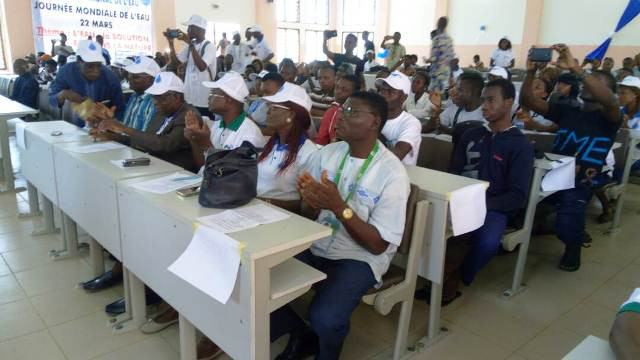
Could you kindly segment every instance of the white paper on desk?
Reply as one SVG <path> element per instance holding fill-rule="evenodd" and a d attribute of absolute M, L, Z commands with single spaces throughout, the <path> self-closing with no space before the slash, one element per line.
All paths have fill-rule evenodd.
<path fill-rule="evenodd" d="M 187 248 L 174 263 L 169 266 L 168 270 L 190 284 L 223 304 L 227 302 L 233 291 L 238 274 L 242 244 L 222 233 L 206 226 L 198 226 L 190 243 Z"/>
<path fill-rule="evenodd" d="M 558 191 L 575 188 L 575 158 L 571 157 L 565 157 L 552 162 L 553 169 L 548 172 L 547 173 L 542 180 L 541 187 L 543 192 L 554 191 Z"/>
<path fill-rule="evenodd" d="M 17 145 L 20 150 L 26 150 L 25 127 L 26 129 L 27 123 L 22 122 L 20 122 L 16 124 L 16 141 Z"/>
<path fill-rule="evenodd" d="M 232 233 L 256 227 L 261 224 L 260 223 L 252 219 L 233 210 L 226 210 L 215 214 L 198 218 L 197 221 L 205 225 L 223 233 Z"/>
<path fill-rule="evenodd" d="M 69 148 L 70 151 L 77 153 L 81 153 L 85 154 L 118 149 L 126 147 L 121 144 L 114 142 L 104 142 L 102 143 L 97 143 Z"/>
<path fill-rule="evenodd" d="M 454 237 L 460 235 L 476 230 L 484 224 L 486 213 L 486 184 L 479 183 L 467 186 L 451 193 L 449 197 L 450 217 Z"/>
<path fill-rule="evenodd" d="M 286 213 L 264 204 L 259 204 L 232 210 L 247 218 L 251 219 L 260 224 L 268 224 L 284 220 L 290 217 L 290 215 Z"/>
<path fill-rule="evenodd" d="M 159 194 L 164 194 L 181 189 L 200 185 L 203 178 L 187 174 L 177 172 L 170 175 L 154 179 L 133 184 L 132 187 L 143 191 Z"/>

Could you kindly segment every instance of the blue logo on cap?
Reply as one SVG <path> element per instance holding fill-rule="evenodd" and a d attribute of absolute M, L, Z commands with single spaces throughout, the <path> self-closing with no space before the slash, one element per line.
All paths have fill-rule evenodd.
<path fill-rule="evenodd" d="M 141 62 L 141 58 L 140 56 L 136 56 L 134 61 L 136 64 L 140 64 Z"/>
<path fill-rule="evenodd" d="M 94 43 L 90 43 L 88 48 L 93 51 L 95 51 L 97 49 Z"/>
<path fill-rule="evenodd" d="M 155 80 L 155 83 L 160 83 L 162 80 L 160 75 L 158 75 Z"/>

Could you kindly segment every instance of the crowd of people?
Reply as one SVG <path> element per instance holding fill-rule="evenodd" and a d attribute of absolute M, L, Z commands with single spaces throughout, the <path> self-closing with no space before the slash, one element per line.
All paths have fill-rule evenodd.
<path fill-rule="evenodd" d="M 51 105 L 61 107 L 65 102 L 80 103 L 90 100 L 94 108 L 88 116 L 71 119 L 97 139 L 121 142 L 194 172 L 201 170 L 208 150 L 233 150 L 247 141 L 259 148 L 257 193 L 260 199 L 308 217 L 332 228 L 333 235 L 315 243 L 297 258 L 328 275 L 317 287 L 307 323 L 287 305 L 271 314 L 271 340 L 290 333 L 289 345 L 277 359 L 301 359 L 312 354 L 321 359 L 337 359 L 349 330 L 350 316 L 364 294 L 380 283 L 402 239 L 410 181 L 403 165 L 416 165 L 423 133 L 451 134 L 454 144 L 450 173 L 490 182 L 486 198 L 487 215 L 483 226 L 469 234 L 451 240 L 447 253 L 443 305 L 460 297 L 461 284 L 470 285 L 478 272 L 498 253 L 503 232 L 526 207 L 535 151 L 521 130 L 555 132 L 554 153 L 576 157 L 575 188 L 561 191 L 544 200 L 555 207 L 555 234 L 566 246 L 558 265 L 561 271 L 575 271 L 580 268 L 581 250 L 588 239 L 585 229 L 587 205 L 594 192 L 616 179 L 613 172 L 604 170 L 619 128 L 640 128 L 640 54 L 626 59 L 617 71 L 612 58 L 588 60 L 580 64 L 565 44 L 553 45 L 558 60 L 553 63 L 526 62 L 526 75 L 519 94 L 511 80 L 515 62 L 509 39 L 501 39 L 486 68 L 478 55 L 468 69 L 460 69 L 444 16 L 432 33 L 431 54 L 420 67 L 416 55 L 407 54 L 399 32 L 383 38 L 384 61 L 379 63 L 374 44 L 363 33 L 364 59 L 355 55 L 359 39 L 351 33 L 345 37 L 343 53 L 329 50 L 328 41 L 336 34 L 324 33 L 323 51 L 328 60 L 299 65 L 287 58 L 277 64 L 259 26 L 247 28 L 243 37 L 238 31 L 214 44 L 205 39 L 207 20 L 195 14 L 185 24 L 187 31 L 165 32 L 170 51 L 168 55 L 140 56 L 113 62 L 101 39 L 80 41 L 75 50 L 66 44 L 66 36 L 60 33 L 59 46 L 53 40 L 51 53 L 14 61 L 14 71 L 18 76 L 12 98 L 36 108 L 39 85 L 48 83 Z M 155 333 L 178 321 L 178 313 L 164 302 L 159 313 L 142 326 L 143 333 Z M 101 291 L 122 280 L 122 268 L 119 263 L 106 273 L 82 284 L 86 291 Z M 198 346 L 198 358 L 212 358 L 222 351 L 205 337 Z M 111 316 L 125 312 L 122 298 L 105 308 Z M 151 289 L 146 290 L 148 303 L 163 302 Z M 419 290 L 417 298 L 428 297 L 429 288 Z M 133 91 L 125 103 L 123 88 Z M 602 221 L 611 220 L 607 207 Z M 371 87 L 364 79 L 374 77 Z"/>

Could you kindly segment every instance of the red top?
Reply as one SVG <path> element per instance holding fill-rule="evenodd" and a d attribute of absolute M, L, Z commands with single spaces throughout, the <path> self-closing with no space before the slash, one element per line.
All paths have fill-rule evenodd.
<path fill-rule="evenodd" d="M 315 143 L 321 145 L 326 145 L 332 142 L 336 139 L 336 123 L 340 113 L 339 111 L 340 105 L 335 102 L 324 114 L 321 122 L 320 127 L 315 140 Z"/>

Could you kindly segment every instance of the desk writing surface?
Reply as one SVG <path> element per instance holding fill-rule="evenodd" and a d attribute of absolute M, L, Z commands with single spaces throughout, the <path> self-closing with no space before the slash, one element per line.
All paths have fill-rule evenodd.
<path fill-rule="evenodd" d="M 21 116 L 29 114 L 33 114 L 38 113 L 38 110 L 31 108 L 20 103 L 12 100 L 7 97 L 0 95 L 0 116 L 8 118 Z"/>
<path fill-rule="evenodd" d="M 243 253 L 254 259 L 272 254 L 281 250 L 320 239 L 331 235 L 331 229 L 323 225 L 297 215 L 292 214 L 289 218 L 279 222 L 264 225 L 238 232 L 226 234 L 245 245 Z M 198 202 L 198 196 L 183 198 L 179 197 L 175 192 L 164 194 L 156 194 L 129 187 L 136 183 L 162 177 L 154 174 L 154 176 L 142 177 L 120 182 L 119 187 L 126 187 L 135 194 L 137 198 L 157 207 L 166 213 L 182 219 L 187 222 L 192 223 L 198 218 L 224 211 L 223 209 L 204 208 Z M 260 200 L 254 199 L 246 206 L 262 203 Z M 288 211 L 278 208 L 279 211 L 287 212 Z M 182 171 L 187 175 L 187 171 Z"/>
<path fill-rule="evenodd" d="M 488 186 L 487 182 L 434 170 L 415 166 L 405 166 L 411 183 L 414 184 L 434 198 L 442 200 L 448 200 L 449 194 L 464 187 L 480 183 L 484 183 Z"/>
<path fill-rule="evenodd" d="M 25 134 L 30 133 L 42 139 L 46 142 L 50 144 L 68 142 L 87 141 L 92 140 L 88 133 L 75 125 L 62 120 L 58 120 L 56 121 L 48 121 L 27 123 L 25 130 Z M 59 131 L 63 134 L 56 136 L 51 134 L 56 131 Z"/>
<path fill-rule="evenodd" d="M 83 154 L 71 152 L 69 148 L 78 147 L 78 143 L 60 143 L 54 145 L 54 162 L 56 166 L 56 182 L 58 189 L 59 207 L 118 259 L 122 260 L 119 219 L 117 201 L 117 180 L 153 174 L 164 174 L 179 171 L 181 168 L 133 149 L 127 147 L 119 149 Z M 147 156 L 151 158 L 151 165 L 124 169 L 111 163 L 111 160 L 119 160 L 141 156 Z"/>

